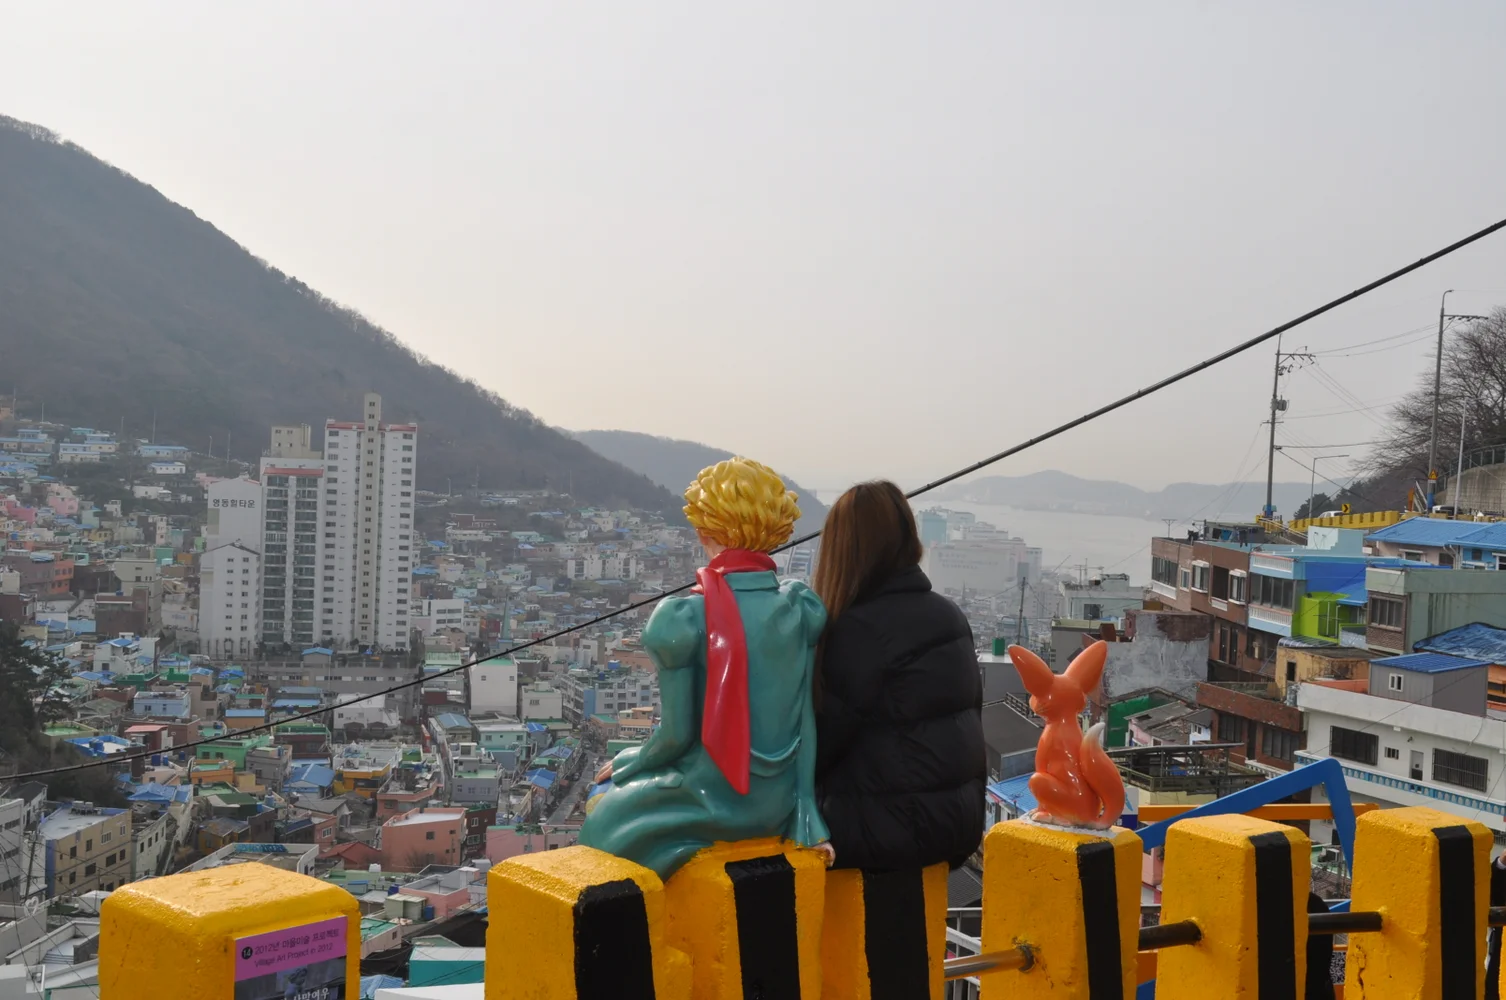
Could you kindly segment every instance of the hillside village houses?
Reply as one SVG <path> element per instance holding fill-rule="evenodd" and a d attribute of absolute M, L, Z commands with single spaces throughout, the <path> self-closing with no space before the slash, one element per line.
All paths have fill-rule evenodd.
<path fill-rule="evenodd" d="M 45 784 L 0 786 L 0 855 L 32 859 L 16 879 L 0 878 L 0 901 L 42 901 L 43 912 L 112 891 L 128 881 L 192 868 L 254 862 L 308 872 L 363 897 L 363 954 L 421 936 L 427 924 L 483 907 L 485 867 L 519 852 L 570 843 L 581 821 L 584 785 L 602 756 L 648 738 L 659 700 L 652 662 L 637 643 L 648 609 L 466 669 L 465 664 L 656 593 L 691 576 L 701 554 L 689 530 L 642 511 L 583 508 L 550 493 L 480 493 L 461 499 L 420 490 L 422 427 L 388 421 L 373 394 L 360 413 L 327 420 L 321 440 L 304 424 L 272 427 L 258 463 L 231 467 L 180 444 L 133 442 L 97 430 L 36 423 L 7 427 L 0 443 L 0 510 L 6 545 L 0 564 L 0 618 L 18 624 L 23 641 L 65 663 L 67 717 L 48 724 L 41 737 L 108 771 L 110 793 L 97 802 L 55 798 Z M 122 478 L 112 490 L 99 478 L 113 468 Z M 67 973 L 87 980 L 87 959 Z"/>

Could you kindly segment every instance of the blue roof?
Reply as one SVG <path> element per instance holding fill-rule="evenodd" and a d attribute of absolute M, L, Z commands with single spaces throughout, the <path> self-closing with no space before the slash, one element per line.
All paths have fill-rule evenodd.
<path fill-rule="evenodd" d="M 527 772 L 525 776 L 525 782 L 533 785 L 541 789 L 546 790 L 550 788 L 554 782 L 556 777 L 554 773 L 544 769 L 539 769 Z"/>
<path fill-rule="evenodd" d="M 548 727 L 542 723 L 532 722 L 528 722 L 524 724 L 527 731 L 531 733 L 548 731 Z"/>
<path fill-rule="evenodd" d="M 1433 674 L 1457 670 L 1490 665 L 1489 661 L 1472 659 L 1439 653 L 1423 652 L 1383 658 L 1371 661 L 1372 665 L 1398 668 L 1416 672 Z"/>
<path fill-rule="evenodd" d="M 1366 535 L 1366 542 L 1380 541 L 1396 544 L 1414 544 L 1438 547 L 1455 544 L 1463 536 L 1480 530 L 1480 524 L 1473 522 L 1464 522 L 1425 517 L 1413 517 Z"/>
<path fill-rule="evenodd" d="M 302 655 L 318 654 L 327 655 L 335 655 L 332 649 L 324 647 L 312 647 L 307 649 L 303 650 Z"/>
<path fill-rule="evenodd" d="M 360 977 L 359 1000 L 371 1000 L 375 997 L 378 990 L 398 989 L 405 985 L 406 981 L 400 978 L 388 975 L 379 974 Z"/>
<path fill-rule="evenodd" d="M 319 788 L 329 787 L 334 781 L 335 773 L 329 766 L 314 762 L 304 762 L 298 764 L 294 764 L 289 773 L 288 784 L 305 784 Z"/>
<path fill-rule="evenodd" d="M 1463 546 L 1506 550 L 1506 523 L 1498 522 L 1479 527 L 1475 530 L 1461 536 L 1457 543 Z"/>
<path fill-rule="evenodd" d="M 191 799 L 192 788 L 188 786 L 172 786 L 153 783 L 146 783 L 128 797 L 131 802 L 156 802 L 160 803 L 187 802 Z"/>
<path fill-rule="evenodd" d="M 1506 665 L 1506 629 L 1483 623 L 1472 623 L 1421 640 L 1414 645 L 1415 651 L 1437 653 L 1488 661 L 1494 664 Z"/>
<path fill-rule="evenodd" d="M 316 698 L 311 699 L 301 698 L 284 698 L 275 700 L 272 705 L 273 708 L 317 708 L 321 704 L 321 700 Z"/>
<path fill-rule="evenodd" d="M 457 713 L 439 713 L 435 717 L 443 729 L 460 728 L 467 729 L 471 727 L 470 721 L 463 716 Z"/>
<path fill-rule="evenodd" d="M 1036 809 L 1038 804 L 1036 799 L 1029 789 L 1028 783 L 1033 775 L 1026 774 L 1020 776 L 992 783 L 987 786 L 988 793 L 1003 801 L 1011 803 L 1024 814 Z"/>
<path fill-rule="evenodd" d="M 262 718 L 266 715 L 264 709 L 250 709 L 233 708 L 226 709 L 224 714 L 226 718 Z"/>

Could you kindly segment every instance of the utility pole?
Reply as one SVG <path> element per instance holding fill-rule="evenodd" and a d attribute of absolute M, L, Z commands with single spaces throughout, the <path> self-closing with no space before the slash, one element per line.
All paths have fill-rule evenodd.
<path fill-rule="evenodd" d="M 1454 520 L 1459 520 L 1459 509 L 1462 481 L 1462 473 L 1467 415 L 1462 409 L 1460 415 L 1461 426 L 1457 466 L 1453 492 L 1453 512 L 1451 516 Z"/>
<path fill-rule="evenodd" d="M 1455 290 L 1444 290 L 1441 298 L 1435 362 L 1435 381 L 1433 398 L 1428 465 L 1428 483 L 1426 505 L 1426 513 L 1431 514 L 1435 505 L 1437 481 L 1438 477 L 1436 465 L 1439 411 L 1441 394 L 1441 366 L 1446 322 L 1452 320 L 1480 321 L 1488 317 L 1466 314 L 1446 314 L 1446 297 Z"/>
<path fill-rule="evenodd" d="M 1279 411 L 1284 410 L 1287 402 L 1279 397 L 1279 380 L 1282 374 L 1292 371 L 1300 361 L 1310 362 L 1314 359 L 1308 351 L 1283 353 L 1280 348 L 1280 338 L 1278 337 L 1273 376 L 1273 389 L 1271 401 L 1266 500 L 1262 515 L 1268 520 L 1274 519 L 1275 511 L 1273 500 L 1274 456 L 1276 450 L 1275 435 Z"/>
<path fill-rule="evenodd" d="M 1161 518 L 1167 524 L 1167 538 L 1171 538 L 1171 533 L 1172 525 L 1176 522 L 1176 518 Z"/>

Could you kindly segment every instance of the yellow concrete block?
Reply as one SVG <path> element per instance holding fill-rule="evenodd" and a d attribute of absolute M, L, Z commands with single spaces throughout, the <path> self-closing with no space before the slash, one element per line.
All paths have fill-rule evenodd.
<path fill-rule="evenodd" d="M 982 950 L 986 955 L 1023 945 L 1031 950 L 1034 964 L 1028 971 L 988 973 L 981 978 L 983 998 L 1078 1000 L 1134 997 L 1137 962 L 1142 845 L 1138 836 L 1117 826 L 1101 835 L 1078 833 L 1016 820 L 995 825 L 984 838 Z"/>
<path fill-rule="evenodd" d="M 1301 997 L 1306 969 L 1307 899 L 1310 875 L 1308 839 L 1297 829 L 1240 814 L 1184 820 L 1169 827 L 1165 852 L 1161 921 L 1164 925 L 1191 918 L 1203 933 L 1200 943 L 1168 948 L 1159 953 L 1156 987 L 1157 1000 L 1206 1000 L 1210 997 Z"/>
<path fill-rule="evenodd" d="M 1428 808 L 1414 807 L 1376 811 L 1358 818 L 1351 908 L 1357 911 L 1378 910 L 1385 914 L 1381 932 L 1351 935 L 1346 966 L 1346 999 L 1351 1000 L 1398 1000 L 1402 998 L 1483 997 L 1491 835 L 1485 826 Z"/>
<path fill-rule="evenodd" d="M 577 846 L 512 858 L 492 868 L 488 875 L 489 924 L 487 934 L 485 993 L 487 1000 L 604 1000 L 609 997 L 642 1000 L 687 1000 L 690 994 L 689 962 L 664 944 L 665 902 L 663 885 L 654 871 L 590 847 Z"/>
<path fill-rule="evenodd" d="M 766 998 L 817 1000 L 821 994 L 821 938 L 826 868 L 820 855 L 777 837 L 731 843 L 719 843 L 699 851 L 666 885 L 668 919 L 666 941 L 690 957 L 695 1000 L 750 1000 Z"/>
<path fill-rule="evenodd" d="M 100 919 L 99 1000 L 160 1000 L 165 997 L 281 999 L 290 983 L 305 991 L 339 984 L 345 997 L 359 992 L 360 922 L 357 900 L 345 890 L 306 876 L 254 862 L 128 884 L 115 892 L 102 904 Z"/>
<path fill-rule="evenodd" d="M 889 997 L 939 999 L 943 996 L 946 949 L 947 864 L 939 864 L 923 869 L 888 872 L 836 870 L 827 873 L 822 940 L 822 996 L 830 1000 L 884 1000 Z"/>

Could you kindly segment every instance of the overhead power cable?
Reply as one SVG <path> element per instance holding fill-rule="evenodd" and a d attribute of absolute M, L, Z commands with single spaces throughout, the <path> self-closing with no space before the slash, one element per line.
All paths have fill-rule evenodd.
<path fill-rule="evenodd" d="M 1490 225 L 1262 333 L 1249 338 L 1206 359 L 1017 444 L 932 481 L 905 494 L 912 499 L 995 464 L 1189 378 L 1272 339 L 1474 243 L 1506 227 L 1506 218 Z M 568 635 L 690 589 L 694 582 L 688 581 L 661 594 L 633 602 L 580 623 L 472 661 L 343 702 L 341 706 L 355 704 L 406 690 Z M 88 769 L 150 756 L 151 750 L 132 754 L 117 754 L 97 760 L 12 775 L 10 780 L 22 780 Z M 234 732 L 237 737 L 272 730 L 284 724 L 316 718 L 330 710 L 321 708 Z M 779 553 L 820 537 L 820 530 L 795 538 L 774 550 Z M 222 736 L 188 742 L 172 750 L 187 750 L 218 741 Z"/>

